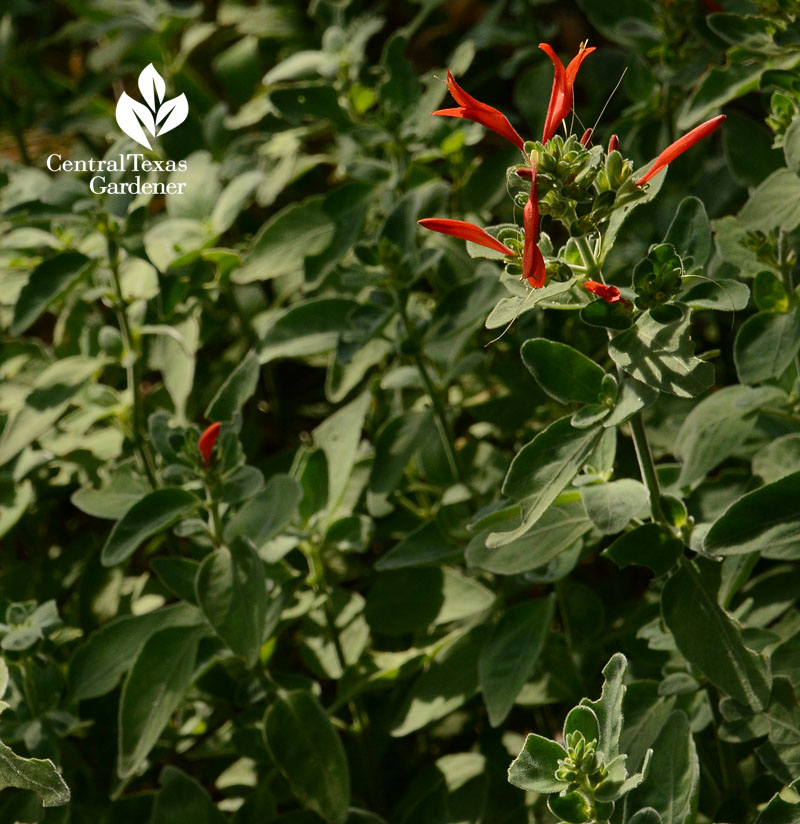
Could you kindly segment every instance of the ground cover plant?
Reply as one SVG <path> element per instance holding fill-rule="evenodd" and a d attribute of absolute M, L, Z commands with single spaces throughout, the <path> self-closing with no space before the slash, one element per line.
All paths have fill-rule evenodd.
<path fill-rule="evenodd" d="M 800 172 L 800 10 L 792 0 L 369 3 L 347 0 L 245 4 L 75 0 L 37 4 L 14 0 L 0 16 L 0 542 L 0 822 L 434 824 L 800 822 Z"/>

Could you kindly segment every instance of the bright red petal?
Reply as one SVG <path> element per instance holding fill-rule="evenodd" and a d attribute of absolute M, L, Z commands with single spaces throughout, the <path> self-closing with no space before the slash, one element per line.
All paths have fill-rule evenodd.
<path fill-rule="evenodd" d="M 524 141 L 505 116 L 498 110 L 481 102 L 474 98 L 458 85 L 449 70 L 447 83 L 450 93 L 459 105 L 459 108 L 442 109 L 432 113 L 436 115 L 461 117 L 477 122 L 502 136 L 524 151 Z"/>
<path fill-rule="evenodd" d="M 546 143 L 555 133 L 566 113 L 560 114 L 564 109 L 564 102 L 567 97 L 567 80 L 566 71 L 563 64 L 549 44 L 540 42 L 539 48 L 545 52 L 554 64 L 554 79 L 543 132 L 542 143 Z M 571 105 L 571 98 L 566 108 L 568 112 Z"/>
<path fill-rule="evenodd" d="M 575 79 L 584 59 L 596 49 L 596 47 L 585 47 L 581 46 L 577 55 L 571 60 L 566 69 L 567 82 L 571 88 L 574 84 Z"/>
<path fill-rule="evenodd" d="M 457 220 L 432 218 L 418 220 L 419 225 L 427 229 L 475 243 L 494 250 L 508 256 L 516 255 L 514 251 L 477 225 L 468 222 Z"/>
<path fill-rule="evenodd" d="M 523 266 L 523 275 L 528 281 L 532 288 L 542 288 L 545 284 L 546 273 L 544 259 L 538 247 L 539 221 L 538 196 L 535 169 L 532 169 L 530 197 L 523 211 L 524 239 Z"/>
<path fill-rule="evenodd" d="M 584 287 L 588 291 L 611 304 L 625 302 L 616 286 L 604 284 L 599 282 L 589 280 L 584 282 Z"/>
<path fill-rule="evenodd" d="M 200 436 L 197 443 L 198 449 L 204 460 L 205 465 L 208 466 L 210 463 L 212 451 L 220 432 L 221 425 L 218 421 L 210 425 Z"/>
<path fill-rule="evenodd" d="M 636 185 L 640 186 L 647 182 L 681 154 L 717 129 L 725 119 L 726 115 L 718 115 L 693 129 L 668 146 L 657 158 L 649 170 L 637 181 Z"/>

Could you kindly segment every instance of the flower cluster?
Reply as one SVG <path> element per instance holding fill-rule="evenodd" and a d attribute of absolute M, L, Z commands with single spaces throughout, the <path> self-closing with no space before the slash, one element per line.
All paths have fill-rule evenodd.
<path fill-rule="evenodd" d="M 701 124 L 668 146 L 638 179 L 633 179 L 632 164 L 620 155 L 618 137 L 612 134 L 605 154 L 601 147 L 590 148 L 593 129 L 586 129 L 579 141 L 574 135 L 563 138 L 557 133 L 573 106 L 575 80 L 582 63 L 596 49 L 584 43 L 566 67 L 549 44 L 541 42 L 540 46 L 554 65 L 554 78 L 541 141 L 526 143 L 503 113 L 469 95 L 448 72 L 447 86 L 458 107 L 436 110 L 433 115 L 464 118 L 478 123 L 507 139 L 523 153 L 524 161 L 514 172 L 517 178 L 530 182 L 530 189 L 518 194 L 517 200 L 523 207 L 522 232 L 505 232 L 502 241 L 474 223 L 444 218 L 424 218 L 418 222 L 424 228 L 463 239 L 490 249 L 504 256 L 510 272 L 517 272 L 534 290 L 544 287 L 550 274 L 555 280 L 557 265 L 548 268 L 539 244 L 540 215 L 548 215 L 562 222 L 573 237 L 586 234 L 608 219 L 613 211 L 640 197 L 644 186 L 681 154 L 720 126 L 725 116 L 720 115 Z M 627 304 L 616 289 L 594 281 L 585 281 L 585 288 L 610 303 Z"/>

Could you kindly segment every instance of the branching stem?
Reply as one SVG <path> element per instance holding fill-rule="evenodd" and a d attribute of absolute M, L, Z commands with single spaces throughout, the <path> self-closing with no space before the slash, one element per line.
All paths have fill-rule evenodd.
<path fill-rule="evenodd" d="M 108 262 L 115 294 L 115 311 L 123 343 L 125 365 L 127 377 L 127 386 L 132 398 L 132 434 L 135 448 L 143 465 L 144 471 L 152 488 L 156 489 L 159 485 L 156 473 L 155 462 L 148 446 L 145 436 L 145 424 L 140 392 L 141 376 L 141 354 L 137 346 L 129 324 L 126 312 L 126 302 L 123 295 L 119 272 L 119 246 L 110 232 L 107 236 Z"/>

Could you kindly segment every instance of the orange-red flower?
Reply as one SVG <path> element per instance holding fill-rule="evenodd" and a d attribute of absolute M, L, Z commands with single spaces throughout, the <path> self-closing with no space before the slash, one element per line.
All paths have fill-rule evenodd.
<path fill-rule="evenodd" d="M 221 425 L 218 421 L 210 425 L 200 436 L 197 443 L 198 449 L 203 458 L 205 466 L 209 466 L 211 458 L 212 451 L 220 432 Z"/>
<path fill-rule="evenodd" d="M 616 134 L 612 134 L 609 140 L 608 147 L 608 154 L 619 149 L 619 142 L 618 138 Z"/>
<path fill-rule="evenodd" d="M 436 115 L 465 118 L 481 124 L 504 137 L 524 152 L 524 141 L 505 116 L 497 109 L 481 102 L 471 96 L 457 84 L 450 71 L 448 71 L 447 80 L 448 90 L 458 104 L 457 108 L 440 109 L 432 113 Z"/>
<path fill-rule="evenodd" d="M 553 63 L 555 72 L 553 84 L 541 142 L 545 143 L 553 137 L 561 123 L 571 110 L 573 101 L 573 87 L 576 75 L 584 59 L 596 49 L 582 44 L 576 56 L 571 60 L 566 69 L 550 45 L 546 43 L 540 43 L 539 47 L 548 55 Z"/>
<path fill-rule="evenodd" d="M 424 218 L 417 223 L 427 229 L 469 241 L 497 251 L 507 256 L 513 256 L 516 252 L 492 236 L 482 228 L 474 224 L 459 220 L 436 218 Z"/>
<path fill-rule="evenodd" d="M 648 181 L 685 151 L 717 129 L 725 119 L 725 115 L 719 115 L 696 127 L 681 137 L 661 152 L 651 167 L 640 179 L 636 181 L 636 185 L 641 186 Z"/>
<path fill-rule="evenodd" d="M 579 141 L 582 146 L 587 147 L 591 140 L 593 132 L 593 128 L 589 127 L 585 131 Z"/>
<path fill-rule="evenodd" d="M 538 197 L 535 165 L 531 170 L 531 191 L 529 199 L 523 210 L 524 240 L 523 263 L 523 275 L 533 289 L 542 288 L 545 284 L 546 272 L 544 259 L 538 247 L 539 220 Z"/>
<path fill-rule="evenodd" d="M 599 282 L 589 280 L 584 282 L 584 286 L 588 291 L 611 304 L 622 303 L 626 303 L 616 286 L 604 284 Z"/>

